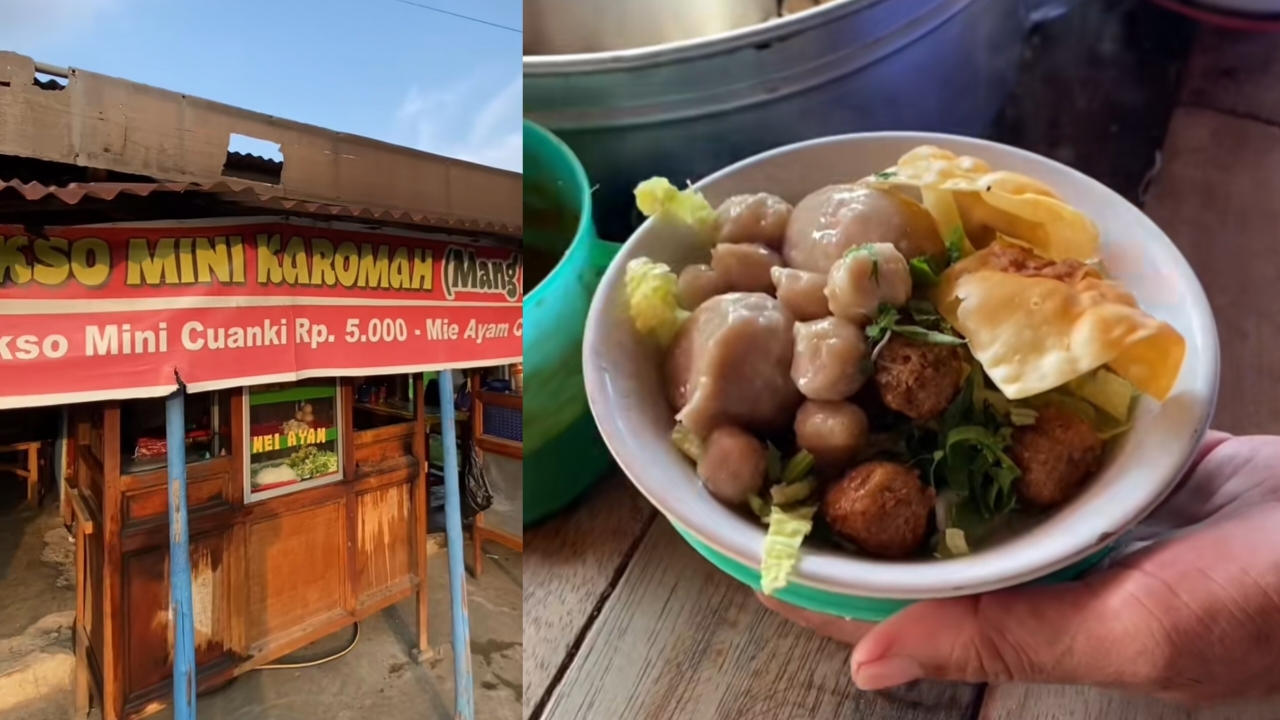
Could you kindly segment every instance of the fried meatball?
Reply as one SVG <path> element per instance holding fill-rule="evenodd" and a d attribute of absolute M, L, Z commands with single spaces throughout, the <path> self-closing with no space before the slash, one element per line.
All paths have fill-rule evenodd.
<path fill-rule="evenodd" d="M 847 321 L 833 316 L 819 320 L 794 324 L 795 347 L 789 376 L 804 396 L 814 400 L 836 401 L 848 398 L 859 390 L 867 379 L 869 369 L 867 340 L 864 330 Z"/>
<path fill-rule="evenodd" d="M 828 524 L 838 535 L 852 542 L 868 554 L 886 558 L 902 558 L 915 552 L 925 541 L 936 500 L 935 490 L 920 481 L 917 471 L 907 466 L 890 462 L 874 461 L 859 465 L 827 489 L 821 507 L 822 513 Z"/>
<path fill-rule="evenodd" d="M 683 323 L 667 353 L 665 366 L 668 396 L 678 418 L 696 437 L 702 438 L 721 425 L 732 425 L 765 435 L 789 427 L 803 398 L 789 376 L 794 349 L 793 318 L 774 297 L 753 293 L 726 293 L 707 300 Z"/>
<path fill-rule="evenodd" d="M 749 496 L 760 491 L 765 482 L 767 470 L 767 450 L 765 444 L 744 430 L 731 426 L 724 426 L 713 431 L 704 442 L 702 455 L 697 464 L 697 472 L 712 495 L 722 502 L 732 505 L 739 505 L 746 502 Z"/>
<path fill-rule="evenodd" d="M 684 267 L 678 278 L 677 293 L 678 301 L 681 307 L 690 311 L 694 310 L 704 302 L 714 296 L 728 292 L 728 286 L 715 272 L 709 264 L 697 264 Z"/>
<path fill-rule="evenodd" d="M 1041 507 L 1052 507 L 1069 500 L 1099 468 L 1104 445 L 1102 440 L 1088 421 L 1067 409 L 1057 406 L 1048 406 L 1039 410 L 1034 425 L 1016 428 L 1013 434 L 1009 456 L 1023 473 L 1015 485 L 1018 495 L 1030 505 Z"/>
<path fill-rule="evenodd" d="M 915 420 L 928 420 L 941 415 L 960 392 L 965 378 L 965 358 L 959 347 L 911 340 L 895 332 L 879 351 L 874 364 L 874 382 L 886 407 Z"/>
<path fill-rule="evenodd" d="M 798 410 L 794 425 L 797 444 L 814 456 L 815 464 L 822 470 L 839 471 L 847 467 L 866 446 L 868 434 L 868 417 L 856 404 L 848 402 L 831 402 L 808 400 Z"/>
<path fill-rule="evenodd" d="M 762 245 L 754 244 L 735 244 L 721 243 L 712 248 L 711 266 L 715 274 L 729 291 L 774 294 L 775 288 L 771 273 L 772 269 L 782 265 L 781 257 L 774 251 Z"/>
<path fill-rule="evenodd" d="M 782 267 L 774 267 L 771 271 L 772 280 L 776 288 L 776 295 L 780 302 L 800 321 L 810 321 L 830 316 L 831 312 L 825 292 L 827 275 Z"/>
<path fill-rule="evenodd" d="M 723 202 L 717 210 L 718 230 L 717 243 L 748 243 L 765 245 L 775 249 L 781 249 L 792 210 L 791 204 L 774 195 L 762 193 L 733 196 Z"/>
<path fill-rule="evenodd" d="M 825 292 L 832 314 L 858 324 L 866 324 L 876 319 L 881 303 L 900 308 L 912 297 L 912 281 L 907 260 L 891 244 L 874 244 L 860 246 L 849 251 L 831 266 Z"/>
<path fill-rule="evenodd" d="M 847 250 L 860 245 L 878 243 L 890 243 L 909 260 L 924 255 L 941 257 L 946 248 L 930 213 L 918 203 L 897 194 L 861 185 L 834 185 L 819 190 L 804 198 L 792 211 L 787 227 L 783 255 L 789 267 L 825 274 Z"/>

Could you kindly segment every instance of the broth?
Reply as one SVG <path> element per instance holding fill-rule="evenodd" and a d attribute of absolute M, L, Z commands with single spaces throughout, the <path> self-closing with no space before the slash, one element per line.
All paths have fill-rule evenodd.
<path fill-rule="evenodd" d="M 524 248 L 525 293 L 530 292 L 540 284 L 552 271 L 563 256 L 562 254 L 548 252 L 535 248 Z"/>
<path fill-rule="evenodd" d="M 557 202 L 554 192 L 546 187 L 526 187 L 524 191 L 524 219 L 526 239 L 524 249 L 524 290 L 526 294 L 532 291 L 551 273 L 571 244 L 576 234 L 579 221 L 579 214 Z"/>

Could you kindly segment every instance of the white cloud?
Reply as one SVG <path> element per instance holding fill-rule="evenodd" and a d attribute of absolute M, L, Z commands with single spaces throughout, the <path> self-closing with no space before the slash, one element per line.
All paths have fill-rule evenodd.
<path fill-rule="evenodd" d="M 423 92 L 415 86 L 408 92 L 397 114 L 397 133 L 403 143 L 421 150 L 509 170 L 522 171 L 523 157 L 522 128 L 522 75 L 518 74 L 495 94 L 485 97 L 476 92 L 474 84 L 465 82 L 433 92 Z"/>
<path fill-rule="evenodd" d="M 0 47 L 22 51 L 37 41 L 46 41 L 65 38 L 91 26 L 103 13 L 119 5 L 124 0 L 0 0 Z"/>

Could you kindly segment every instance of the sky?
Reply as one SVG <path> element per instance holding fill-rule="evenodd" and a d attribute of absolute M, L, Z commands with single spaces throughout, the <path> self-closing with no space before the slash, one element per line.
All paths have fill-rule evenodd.
<path fill-rule="evenodd" d="M 51 65 L 81 68 L 285 118 L 518 172 L 522 169 L 521 34 L 423 9 L 415 2 L 517 29 L 522 28 L 522 0 L 0 0 L 0 49 L 15 51 Z"/>

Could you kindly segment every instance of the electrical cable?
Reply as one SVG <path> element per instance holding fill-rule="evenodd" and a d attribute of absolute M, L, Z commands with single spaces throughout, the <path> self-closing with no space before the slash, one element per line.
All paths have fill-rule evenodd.
<path fill-rule="evenodd" d="M 393 0 L 403 4 L 473 22 L 497 28 L 522 35 L 523 31 L 521 29 L 489 21 L 484 20 L 435 7 L 410 0 Z"/>
<path fill-rule="evenodd" d="M 349 653 L 356 645 L 360 637 L 360 625 L 358 621 L 355 625 L 355 636 L 349 645 L 343 650 L 333 655 L 313 661 L 298 663 L 287 663 L 263 665 L 252 669 L 256 670 L 267 670 L 298 669 L 314 667 L 339 659 Z"/>

